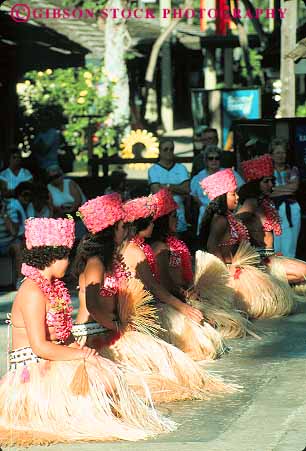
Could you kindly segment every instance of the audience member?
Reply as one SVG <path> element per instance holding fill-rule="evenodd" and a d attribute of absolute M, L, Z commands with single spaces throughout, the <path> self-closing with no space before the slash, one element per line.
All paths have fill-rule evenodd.
<path fill-rule="evenodd" d="M 54 209 L 54 213 L 55 217 L 63 217 L 67 214 L 72 214 L 77 211 L 81 204 L 85 202 L 86 198 L 78 184 L 69 178 L 64 177 L 63 172 L 59 166 L 50 166 L 48 169 L 48 189 L 50 193 L 52 202 Z"/>
<path fill-rule="evenodd" d="M 117 192 L 121 195 L 122 200 L 126 201 L 130 199 L 131 198 L 129 190 L 127 189 L 126 182 L 127 174 L 122 170 L 114 170 L 111 174 L 109 180 L 109 186 L 105 189 L 104 194 L 109 194 Z"/>
<path fill-rule="evenodd" d="M 12 197 L 15 189 L 20 183 L 32 180 L 33 177 L 30 171 L 22 167 L 22 160 L 21 156 L 20 149 L 15 147 L 10 150 L 9 165 L 7 169 L 1 171 L 0 175 L 0 179 L 5 182 L 5 187 L 4 189 L 5 193 L 5 197 Z"/>
<path fill-rule="evenodd" d="M 17 187 L 14 192 L 14 198 L 8 199 L 8 204 L 17 214 L 17 218 L 19 229 L 18 227 L 18 232 L 17 236 L 21 239 L 23 239 L 24 233 L 24 221 L 28 218 L 27 209 L 32 199 L 33 189 L 33 184 L 30 182 L 21 182 Z"/>
<path fill-rule="evenodd" d="M 15 204 L 9 200 L 4 199 L 2 195 L 4 186 L 3 182 L 0 185 L 0 252 L 0 256 L 6 256 L 10 255 L 14 258 L 15 268 L 17 276 L 20 280 L 21 257 L 22 249 L 22 239 L 18 237 L 20 224 L 17 210 Z"/>
<path fill-rule="evenodd" d="M 33 143 L 33 155 L 40 169 L 47 170 L 51 167 L 58 166 L 59 164 L 59 155 L 58 155 L 61 144 L 62 137 L 61 132 L 61 128 L 65 122 L 62 106 L 57 105 L 47 107 L 43 106 L 39 108 L 36 114 L 37 127 L 39 131 L 36 136 Z"/>
<path fill-rule="evenodd" d="M 41 184 L 37 184 L 33 186 L 32 200 L 29 204 L 27 208 L 27 217 L 52 218 L 53 216 L 53 208 L 51 200 L 51 196 L 47 187 Z"/>
<path fill-rule="evenodd" d="M 193 162 L 191 177 L 195 175 L 205 168 L 203 156 L 205 149 L 206 145 L 216 145 L 217 147 L 219 141 L 218 136 L 217 130 L 214 128 L 205 128 L 202 132 L 198 134 L 195 143 L 197 146 L 197 155 L 195 155 Z"/>
<path fill-rule="evenodd" d="M 175 162 L 174 149 L 174 143 L 172 139 L 165 138 L 160 141 L 159 156 L 159 161 L 150 168 L 148 172 L 148 177 L 151 188 L 151 192 L 154 193 L 158 192 L 162 188 L 168 188 L 172 193 L 174 198 L 178 205 L 177 216 L 178 214 L 178 220 L 177 231 L 180 233 L 187 231 L 188 226 L 186 221 L 185 212 L 184 201 L 187 195 L 189 195 L 189 175 L 186 167 L 182 164 Z"/>
<path fill-rule="evenodd" d="M 299 236 L 301 225 L 301 211 L 300 206 L 296 199 L 296 194 L 299 187 L 299 171 L 297 167 L 291 167 L 288 163 L 287 159 L 288 155 L 288 144 L 286 140 L 279 138 L 275 138 L 271 143 L 270 148 L 271 154 L 274 164 L 274 170 L 275 184 L 271 196 L 278 210 L 281 220 L 282 230 L 282 234 L 278 236 L 274 234 L 274 243 L 275 251 L 283 254 L 284 256 L 294 258 L 296 254 L 297 241 Z"/>

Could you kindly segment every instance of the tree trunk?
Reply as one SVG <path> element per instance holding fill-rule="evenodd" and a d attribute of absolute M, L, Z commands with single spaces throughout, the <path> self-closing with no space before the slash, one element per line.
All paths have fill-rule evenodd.
<path fill-rule="evenodd" d="M 125 53 L 131 45 L 131 39 L 128 33 L 126 22 L 124 19 L 114 19 L 109 16 L 106 20 L 105 31 L 105 53 L 104 64 L 105 70 L 109 79 L 116 81 L 113 91 L 115 97 L 114 101 L 115 105 L 115 109 L 113 115 L 113 121 L 115 125 L 119 125 L 129 121 L 130 114 L 129 99 L 129 83 L 126 63 L 125 60 Z M 121 0 L 109 0 L 106 7 L 109 8 L 117 8 L 121 9 L 125 6 Z"/>
<path fill-rule="evenodd" d="M 282 8 L 287 8 L 287 13 L 282 21 L 281 30 L 281 71 L 280 69 L 282 86 L 280 106 L 276 117 L 295 117 L 295 111 L 296 96 L 295 85 L 295 63 L 293 59 L 287 57 L 288 53 L 294 49 L 296 45 L 297 15 L 297 0 L 290 0 L 286 2 L 282 1 Z"/>

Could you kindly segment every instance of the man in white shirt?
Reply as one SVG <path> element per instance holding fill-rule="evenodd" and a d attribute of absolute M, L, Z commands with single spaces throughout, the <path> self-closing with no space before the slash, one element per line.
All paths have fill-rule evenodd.
<path fill-rule="evenodd" d="M 159 156 L 159 162 L 153 165 L 148 172 L 148 178 L 152 193 L 158 192 L 161 188 L 165 188 L 169 189 L 178 205 L 177 215 L 178 219 L 177 231 L 180 233 L 187 231 L 187 224 L 185 216 L 184 198 L 189 194 L 189 175 L 186 167 L 182 164 L 175 162 L 174 151 L 174 143 L 170 138 L 166 138 L 160 141 Z"/>
<path fill-rule="evenodd" d="M 9 166 L 8 168 L 0 172 L 0 179 L 4 181 L 6 185 L 6 197 L 11 197 L 13 194 L 13 192 L 18 185 L 23 182 L 32 180 L 33 176 L 27 169 L 21 167 L 21 163 L 22 163 L 20 151 L 18 148 L 13 148 L 10 153 Z"/>

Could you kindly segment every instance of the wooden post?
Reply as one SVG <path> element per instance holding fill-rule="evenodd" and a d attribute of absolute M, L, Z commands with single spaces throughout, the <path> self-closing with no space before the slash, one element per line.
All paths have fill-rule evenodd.
<path fill-rule="evenodd" d="M 231 48 L 225 48 L 224 51 L 224 77 L 225 87 L 230 89 L 233 85 L 233 49 Z"/>
<path fill-rule="evenodd" d="M 297 0 L 281 0 L 281 6 L 283 9 L 287 9 L 284 20 L 282 18 L 281 29 L 281 56 L 280 67 L 281 65 L 280 75 L 282 86 L 280 106 L 276 117 L 280 118 L 291 117 L 295 117 L 296 99 L 295 76 L 295 63 L 293 59 L 287 57 L 288 53 L 293 50 L 296 44 L 297 16 Z"/>

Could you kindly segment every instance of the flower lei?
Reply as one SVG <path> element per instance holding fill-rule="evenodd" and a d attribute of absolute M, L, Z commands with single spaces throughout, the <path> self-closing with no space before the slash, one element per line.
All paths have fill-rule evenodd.
<path fill-rule="evenodd" d="M 128 270 L 123 258 L 124 257 L 120 255 L 116 255 L 114 261 L 113 268 L 113 272 L 107 274 L 105 278 L 103 287 L 101 289 L 100 293 L 102 296 L 109 297 L 116 295 L 118 292 L 118 288 L 120 280 L 125 279 L 129 279 L 132 275 L 130 271 Z"/>
<path fill-rule="evenodd" d="M 22 274 L 35 282 L 50 302 L 50 307 L 46 315 L 46 322 L 49 327 L 54 327 L 57 340 L 64 342 L 70 335 L 72 328 L 72 319 L 71 315 L 73 308 L 71 304 L 71 297 L 64 283 L 58 279 L 50 282 L 42 275 L 38 269 L 27 264 L 23 264 L 21 270 Z"/>
<path fill-rule="evenodd" d="M 264 231 L 272 231 L 274 232 L 276 236 L 280 236 L 282 233 L 281 222 L 279 214 L 274 204 L 270 199 L 266 198 L 264 198 L 261 204 L 262 204 L 263 209 L 266 217 L 265 222 L 263 227 Z"/>
<path fill-rule="evenodd" d="M 159 276 L 156 259 L 153 251 L 151 246 L 146 243 L 145 242 L 144 238 L 142 238 L 138 236 L 136 236 L 130 240 L 130 242 L 136 245 L 144 252 L 146 259 L 148 263 L 153 276 L 155 279 L 159 280 Z"/>
<path fill-rule="evenodd" d="M 178 255 L 181 261 L 180 262 L 183 277 L 186 282 L 190 282 L 193 280 L 192 261 L 191 255 L 187 246 L 184 242 L 180 240 L 173 236 L 168 236 L 165 243 L 169 246 L 170 252 Z"/>
<path fill-rule="evenodd" d="M 225 215 L 228 221 L 230 229 L 231 241 L 230 239 L 232 245 L 233 244 L 239 243 L 242 241 L 250 241 L 250 236 L 247 227 L 240 221 L 235 217 L 233 213 L 229 212 Z"/>

